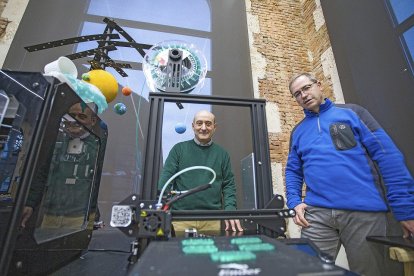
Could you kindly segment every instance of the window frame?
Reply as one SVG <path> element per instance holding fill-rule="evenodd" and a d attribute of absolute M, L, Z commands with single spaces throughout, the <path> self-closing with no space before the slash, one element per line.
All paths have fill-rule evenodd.
<path fill-rule="evenodd" d="M 414 10 L 413 14 L 400 23 L 399 24 L 394 10 L 390 0 L 384 0 L 385 2 L 384 4 L 388 13 L 391 18 L 395 33 L 395 35 L 399 42 L 400 42 L 404 57 L 406 60 L 412 76 L 414 76 L 414 51 L 410 53 L 410 50 L 405 40 L 404 35 L 407 31 L 414 27 Z"/>

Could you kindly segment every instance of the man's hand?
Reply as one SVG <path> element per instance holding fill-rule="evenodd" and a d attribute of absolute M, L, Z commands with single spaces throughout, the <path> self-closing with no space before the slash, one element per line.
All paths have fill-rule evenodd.
<path fill-rule="evenodd" d="M 23 210 L 21 222 L 21 227 L 24 228 L 26 227 L 26 223 L 29 219 L 31 216 L 33 212 L 33 208 L 28 206 L 25 206 Z"/>
<path fill-rule="evenodd" d="M 238 219 L 236 220 L 225 220 L 225 231 L 235 231 L 233 232 L 240 231 L 244 231 L 244 230 L 241 225 L 239 220 Z"/>
<path fill-rule="evenodd" d="M 225 231 L 225 236 L 228 237 L 236 237 L 243 236 L 244 234 L 244 232 L 242 231 L 237 232 L 235 231 Z"/>
<path fill-rule="evenodd" d="M 402 226 L 403 232 L 403 237 L 406 238 L 412 238 L 414 235 L 414 220 L 408 220 L 406 221 L 402 221 L 400 222 Z"/>
<path fill-rule="evenodd" d="M 309 225 L 308 221 L 304 218 L 306 207 L 308 206 L 304 203 L 302 203 L 298 205 L 293 209 L 296 211 L 296 215 L 293 219 L 294 223 L 300 226 L 304 227 L 308 227 Z"/>

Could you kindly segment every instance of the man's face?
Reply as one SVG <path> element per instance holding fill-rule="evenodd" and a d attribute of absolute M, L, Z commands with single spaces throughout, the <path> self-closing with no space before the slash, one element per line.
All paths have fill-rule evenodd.
<path fill-rule="evenodd" d="M 324 101 L 320 82 L 315 82 L 311 80 L 306 76 L 301 76 L 292 82 L 290 89 L 293 96 L 302 108 L 318 113 L 319 111 L 319 107 Z"/>
<path fill-rule="evenodd" d="M 65 121 L 65 131 L 70 134 L 73 138 L 81 137 L 83 135 L 87 132 L 89 132 L 82 126 L 90 127 L 94 125 L 96 121 L 96 119 L 93 115 L 91 110 L 88 107 L 82 108 L 80 104 L 76 104 L 70 108 L 68 112 L 68 114 L 72 116 L 73 118 L 77 120 L 78 121 Z"/>
<path fill-rule="evenodd" d="M 201 111 L 196 114 L 193 121 L 192 126 L 195 136 L 197 140 L 204 144 L 208 143 L 211 139 L 214 133 L 216 128 L 215 119 L 214 115 L 212 113 L 205 111 Z"/>

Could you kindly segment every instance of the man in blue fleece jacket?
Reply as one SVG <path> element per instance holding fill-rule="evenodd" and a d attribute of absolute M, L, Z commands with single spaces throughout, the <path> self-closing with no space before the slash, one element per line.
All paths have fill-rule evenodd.
<path fill-rule="evenodd" d="M 385 236 L 388 232 L 387 212 L 392 211 L 393 217 L 401 223 L 404 238 L 411 237 L 414 232 L 414 181 L 404 162 L 403 156 L 386 133 L 366 109 L 354 104 L 335 104 L 322 95 L 321 83 L 311 74 L 303 73 L 293 77 L 289 84 L 290 91 L 300 106 L 304 108 L 305 118 L 292 130 L 286 172 L 287 206 L 296 210 L 296 215 L 293 219 L 296 224 L 302 227 L 302 237 L 311 239 L 322 250 L 335 258 L 342 243 L 344 247 L 351 270 L 366 275 L 383 275 L 385 259 L 377 245 L 366 241 L 366 236 Z M 306 197 L 302 202 L 302 185 L 306 183 Z"/>

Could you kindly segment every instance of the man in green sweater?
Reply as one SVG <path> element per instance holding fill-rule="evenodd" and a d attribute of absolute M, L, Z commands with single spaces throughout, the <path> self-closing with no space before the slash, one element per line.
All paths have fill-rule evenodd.
<path fill-rule="evenodd" d="M 182 170 L 194 166 L 205 166 L 214 170 L 216 174 L 216 178 L 209 189 L 191 195 L 175 202 L 172 207 L 173 210 L 236 210 L 236 189 L 229 154 L 221 147 L 212 141 L 216 128 L 215 115 L 208 111 L 203 110 L 196 113 L 192 125 L 195 137 L 191 140 L 178 143 L 171 150 L 165 162 L 158 185 L 158 189 L 161 190 L 165 184 L 173 175 Z M 169 184 L 168 190 L 185 191 L 210 182 L 213 177 L 211 172 L 206 170 L 190 170 L 176 177 L 173 182 Z M 206 230 L 220 230 L 220 221 L 183 221 L 173 223 L 176 232 L 181 232 L 189 228 L 195 228 L 199 231 Z M 225 231 L 244 231 L 241 226 L 239 220 L 225 220 Z"/>
<path fill-rule="evenodd" d="M 32 184 L 22 216 L 21 226 L 25 227 L 27 222 L 32 215 L 34 209 L 43 201 L 42 207 L 44 214 L 42 222 L 42 228 L 56 228 L 81 229 L 88 211 L 96 164 L 96 155 L 99 148 L 98 139 L 86 128 L 91 128 L 95 124 L 97 120 L 96 116 L 90 108 L 80 103 L 77 103 L 70 107 L 67 114 L 63 116 L 56 142 L 54 146 L 49 149 L 53 152 L 51 160 L 38 174 Z"/>

